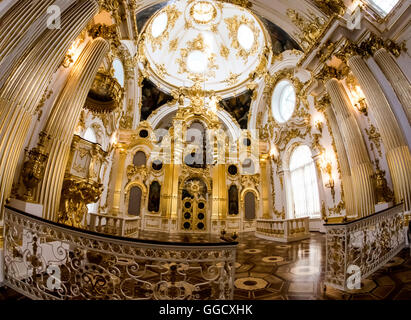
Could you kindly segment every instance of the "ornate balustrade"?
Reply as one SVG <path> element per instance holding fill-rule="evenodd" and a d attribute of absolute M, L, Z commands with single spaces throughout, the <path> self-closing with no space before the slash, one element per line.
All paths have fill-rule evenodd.
<path fill-rule="evenodd" d="M 6 207 L 4 219 L 5 234 L 4 245 L 4 262 L 5 284 L 17 291 L 33 299 L 54 299 L 58 300 L 87 299 L 212 299 L 233 299 L 234 264 L 236 253 L 236 243 L 175 243 L 147 241 L 100 234 L 56 223 L 24 213 L 10 207 Z"/>
<path fill-rule="evenodd" d="M 399 252 L 405 245 L 405 233 L 403 211 L 403 205 L 399 205 L 363 218 L 349 222 L 338 224 L 325 224 L 326 234 L 326 269 L 324 285 L 328 285 L 344 291 L 355 288 L 360 285 L 360 281 L 368 276 L 380 268 Z"/>
<path fill-rule="evenodd" d="M 257 220 L 256 235 L 258 237 L 270 240 L 284 242 L 288 242 L 306 239 L 310 237 L 309 228 L 309 220 L 308 216 L 303 218 L 277 220 L 261 219 Z"/>
<path fill-rule="evenodd" d="M 140 224 L 141 218 L 136 216 L 113 216 L 104 214 L 90 213 L 90 217 L 89 230 L 113 235 L 124 236 L 131 236 L 137 232 L 140 228 Z"/>

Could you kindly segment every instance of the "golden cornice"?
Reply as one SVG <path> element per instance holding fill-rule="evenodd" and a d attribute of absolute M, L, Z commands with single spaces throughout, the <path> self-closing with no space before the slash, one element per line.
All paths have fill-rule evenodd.
<path fill-rule="evenodd" d="M 293 9 L 287 9 L 286 13 L 293 23 L 301 32 L 300 34 L 296 34 L 299 39 L 302 46 L 306 51 L 317 43 L 317 42 L 323 34 L 329 24 L 325 21 L 312 12 L 308 10 L 308 16 L 306 17 L 300 13 Z M 331 22 L 333 19 L 330 19 Z"/>
<path fill-rule="evenodd" d="M 117 26 L 115 25 L 107 26 L 109 25 L 102 24 L 98 23 L 100 24 L 94 24 L 88 27 L 87 29 L 89 36 L 95 39 L 99 37 L 109 41 L 114 47 L 119 47 L 121 44 L 120 40 L 120 36 L 118 33 Z"/>
<path fill-rule="evenodd" d="M 219 0 L 217 1 L 224 2 L 232 4 L 245 8 L 249 9 L 252 8 L 252 2 L 248 0 Z"/>
<path fill-rule="evenodd" d="M 391 40 L 390 39 L 384 40 L 371 32 L 370 35 L 364 40 L 358 43 L 354 43 L 348 40 L 347 40 L 345 45 L 335 53 L 335 56 L 344 62 L 349 61 L 347 60 L 353 56 L 358 55 L 362 57 L 369 57 L 374 55 L 377 50 L 384 48 L 396 57 L 400 56 L 402 52 L 406 52 L 407 50 L 405 42 L 398 44 Z"/>
<path fill-rule="evenodd" d="M 331 101 L 331 99 L 328 93 L 326 93 L 319 99 L 315 99 L 315 109 L 320 112 L 324 112 L 329 105 L 330 107 Z"/>
<path fill-rule="evenodd" d="M 335 14 L 342 16 L 345 14 L 346 8 L 343 0 L 314 0 L 314 2 L 319 9 L 329 16 Z"/>
<path fill-rule="evenodd" d="M 110 12 L 118 10 L 119 6 L 119 1 L 117 0 L 98 0 L 98 3 L 101 9 L 106 11 Z"/>
<path fill-rule="evenodd" d="M 327 82 L 329 80 L 334 78 L 340 80 L 344 78 L 348 75 L 349 69 L 345 67 L 342 69 L 337 69 L 331 66 L 329 66 L 325 64 L 323 67 L 315 76 L 316 79 L 323 82 Z"/>

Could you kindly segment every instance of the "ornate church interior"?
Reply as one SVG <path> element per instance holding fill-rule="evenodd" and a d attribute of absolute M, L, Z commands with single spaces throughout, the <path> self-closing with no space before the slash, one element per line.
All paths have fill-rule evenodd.
<path fill-rule="evenodd" d="M 411 0 L 0 0 L 0 300 L 148 300 L 411 300 L 410 220 L 411 212 L 411 44 Z"/>

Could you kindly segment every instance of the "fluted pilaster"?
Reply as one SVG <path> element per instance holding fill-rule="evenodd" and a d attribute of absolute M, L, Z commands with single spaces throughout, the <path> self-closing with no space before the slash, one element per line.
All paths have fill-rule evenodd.
<path fill-rule="evenodd" d="M 114 185 L 113 198 L 112 207 L 109 213 L 116 216 L 121 214 L 120 213 L 120 208 L 122 188 L 122 184 L 124 175 L 126 156 L 127 158 L 127 153 L 124 149 L 120 149 L 117 151 L 116 149 L 116 163 L 114 167 L 115 169 L 115 174 L 113 177 L 115 182 Z"/>
<path fill-rule="evenodd" d="M 333 134 L 336 149 L 340 166 L 341 174 L 341 178 L 343 186 L 344 192 L 344 199 L 346 210 L 347 217 L 348 216 L 356 215 L 355 210 L 355 204 L 353 188 L 352 183 L 351 171 L 347 154 L 341 132 L 339 128 L 338 123 L 331 105 L 324 110 L 326 115 Z"/>
<path fill-rule="evenodd" d="M 103 38 L 99 38 L 87 44 L 72 69 L 65 86 L 60 95 L 54 107 L 45 127 L 44 131 L 51 136 L 49 144 L 49 156 L 40 190 L 40 202 L 44 207 L 44 216 L 49 219 L 55 220 L 59 204 L 65 169 L 69 155 L 71 143 L 76 125 L 79 119 L 81 111 L 98 69 L 109 49 L 109 45 Z"/>
<path fill-rule="evenodd" d="M 96 1 L 82 0 L 71 7 L 61 15 L 61 29 L 47 29 L 42 35 L 31 50 L 21 60 L 5 84 L 0 90 L 0 208 L 10 193 L 18 159 L 20 154 L 36 108 L 53 74 L 61 63 L 69 47 L 91 19 L 99 11 Z M 0 209 L 0 220 L 2 213 Z"/>
<path fill-rule="evenodd" d="M 213 178 L 212 201 L 212 218 L 216 220 L 218 219 L 222 219 L 226 217 L 227 209 L 226 207 L 227 189 L 225 178 L 225 164 L 217 164 L 213 169 L 212 174 Z"/>
<path fill-rule="evenodd" d="M 374 58 L 376 62 L 390 83 L 396 93 L 398 98 L 401 103 L 410 124 L 411 124 L 411 85 L 410 83 L 396 62 L 389 52 L 385 49 L 381 48 L 374 54 Z"/>
<path fill-rule="evenodd" d="M 336 78 L 326 81 L 326 87 L 331 99 L 340 128 L 350 164 L 355 203 L 355 211 L 358 217 L 362 217 L 371 214 L 375 211 L 375 197 L 372 178 L 373 170 L 363 138 L 359 127 L 354 117 L 352 105 L 344 88 L 340 82 Z"/>
<path fill-rule="evenodd" d="M 261 183 L 262 203 L 262 218 L 265 219 L 271 219 L 272 217 L 271 211 L 270 208 L 270 202 L 269 200 L 271 195 L 270 192 L 270 186 L 269 177 L 270 171 L 268 167 L 269 163 L 268 164 L 269 159 L 268 158 L 264 158 L 260 160 L 261 176 L 261 180 L 260 178 Z"/>
<path fill-rule="evenodd" d="M 54 4 L 59 7 L 61 13 L 74 3 L 74 0 L 45 0 L 41 1 L 21 0 L 15 3 L 6 13 L 0 26 L 0 88 L 8 76 L 13 65 L 21 58 L 25 51 L 31 47 L 36 42 L 38 38 L 47 27 L 47 19 L 50 17 L 47 11 L 48 7 Z"/>
<path fill-rule="evenodd" d="M 368 103 L 369 109 L 375 120 L 383 141 L 386 152 L 387 160 L 393 184 L 395 199 L 397 203 L 404 199 L 405 205 L 407 211 L 411 209 L 411 157 L 410 152 L 402 132 L 389 103 L 373 74 L 363 59 L 359 56 L 353 56 L 348 61 L 349 66 L 358 80 L 361 87 L 366 97 Z"/>

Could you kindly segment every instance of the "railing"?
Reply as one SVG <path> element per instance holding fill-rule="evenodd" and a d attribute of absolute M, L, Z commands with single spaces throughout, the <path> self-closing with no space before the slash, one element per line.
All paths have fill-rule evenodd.
<path fill-rule="evenodd" d="M 90 217 L 89 230 L 112 235 L 125 236 L 131 236 L 139 231 L 141 218 L 136 216 L 114 216 L 103 214 L 89 213 Z"/>
<path fill-rule="evenodd" d="M 257 220 L 256 236 L 274 241 L 287 242 L 295 241 L 305 239 L 310 237 L 309 228 L 309 220 L 308 216 L 303 218 L 299 218 L 280 220 L 273 220 L 261 219 Z"/>
<path fill-rule="evenodd" d="M 84 299 L 163 299 L 233 299 L 234 266 L 236 253 L 236 243 L 174 243 L 138 240 L 100 234 L 62 225 L 18 211 L 6 206 L 4 221 L 5 230 L 4 255 L 5 284 L 17 291 L 33 299 L 79 300 Z"/>
<path fill-rule="evenodd" d="M 324 285 L 328 285 L 344 291 L 348 289 L 358 289 L 362 279 L 367 277 L 385 264 L 401 250 L 405 245 L 405 235 L 403 223 L 403 205 L 399 205 L 374 214 L 351 222 L 339 224 L 325 224 L 326 234 L 326 268 Z"/>

